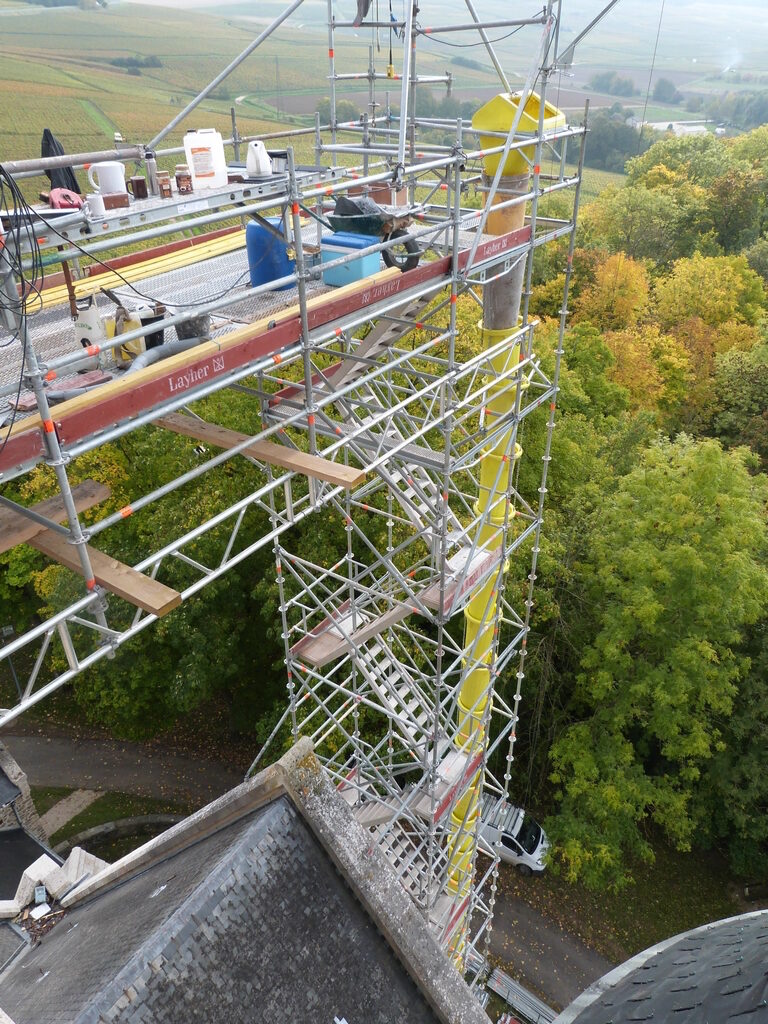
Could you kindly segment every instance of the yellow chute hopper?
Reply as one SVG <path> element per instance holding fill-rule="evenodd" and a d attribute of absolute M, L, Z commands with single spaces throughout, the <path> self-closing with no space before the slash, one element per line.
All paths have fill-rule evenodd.
<path fill-rule="evenodd" d="M 482 134 L 483 131 L 508 132 L 514 121 L 522 96 L 522 92 L 498 94 L 477 110 L 472 119 L 472 128 L 480 132 L 480 143 L 483 150 L 503 145 L 504 140 L 497 137 Z M 541 99 L 537 93 L 531 93 L 526 100 L 518 125 L 519 134 L 538 134 Z M 528 172 L 535 153 L 535 144 L 509 153 L 502 173 L 506 176 L 520 175 Z M 566 125 L 566 115 L 547 101 L 544 105 L 544 133 Z M 497 153 L 484 157 L 484 168 L 487 175 L 495 175 L 502 153 Z"/>

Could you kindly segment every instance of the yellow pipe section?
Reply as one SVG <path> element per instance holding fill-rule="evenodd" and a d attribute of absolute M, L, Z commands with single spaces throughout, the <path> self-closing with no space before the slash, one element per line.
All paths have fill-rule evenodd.
<path fill-rule="evenodd" d="M 458 721 L 457 744 L 472 759 L 486 744 L 484 721 L 492 688 L 490 670 L 493 655 L 497 596 L 503 565 L 499 567 L 474 591 L 465 609 L 464 665 L 467 669 L 458 698 Z M 489 551 L 500 546 L 507 509 L 507 496 L 513 464 L 523 452 L 518 445 L 511 455 L 507 454 L 512 434 L 511 427 L 504 431 L 485 449 L 481 463 L 478 498 L 475 507 L 476 513 L 488 512 L 486 522 L 478 528 L 478 545 Z M 446 890 L 458 902 L 470 891 L 472 880 L 472 857 L 478 825 L 484 768 L 482 764 L 451 812 L 448 873 Z M 515 407 L 516 389 L 502 378 L 501 382 L 490 384 L 485 416 L 488 427 L 492 428 L 495 419 L 509 414 Z M 515 343 L 491 360 L 495 373 L 501 376 L 519 362 L 519 343 Z M 466 917 L 458 927 L 452 955 L 456 963 L 460 964 L 465 944 Z M 510 334 L 513 329 L 491 330 L 482 328 L 484 348 L 489 348 Z"/>
<path fill-rule="evenodd" d="M 492 691 L 491 665 L 494 652 L 496 605 L 504 566 L 500 564 L 490 577 L 475 589 L 465 609 L 464 665 L 465 673 L 458 697 L 457 745 L 471 760 L 488 745 L 484 721 Z M 475 512 L 485 518 L 477 533 L 477 544 L 486 552 L 501 546 L 508 505 L 507 497 L 514 463 L 523 453 L 519 445 L 509 452 L 514 429 L 511 425 L 491 441 L 483 451 Z M 472 883 L 472 858 L 478 827 L 485 758 L 452 810 L 449 823 L 448 860 L 446 891 L 458 903 L 470 892 Z M 488 432 L 514 409 L 518 386 L 510 384 L 510 374 L 520 360 L 520 344 L 517 340 L 489 359 L 494 377 L 488 388 L 484 416 Z M 487 285 L 484 297 L 484 317 L 492 317 L 501 310 L 519 307 L 519 296 L 510 296 L 508 289 L 521 286 L 522 275 L 514 272 Z M 486 229 L 490 234 L 504 234 L 524 226 L 525 204 L 521 203 L 489 214 Z M 483 346 L 488 351 L 514 332 L 515 323 L 489 326 L 484 323 L 480 327 Z M 505 202 L 512 195 L 527 192 L 527 174 L 514 167 L 519 177 L 503 183 L 493 203 Z M 467 917 L 466 910 L 450 944 L 450 953 L 457 966 L 461 966 L 466 939 Z"/>

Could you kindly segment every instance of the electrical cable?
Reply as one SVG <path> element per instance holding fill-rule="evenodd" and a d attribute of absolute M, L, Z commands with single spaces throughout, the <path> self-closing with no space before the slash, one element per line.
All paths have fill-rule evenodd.
<path fill-rule="evenodd" d="M 484 46 L 487 44 L 482 39 L 476 42 L 470 43 L 453 43 L 435 36 L 423 30 L 421 33 L 425 39 L 437 44 L 453 48 L 471 48 L 479 46 Z M 519 26 L 508 33 L 495 39 L 489 39 L 488 42 L 492 45 L 510 38 L 518 33 L 524 26 Z"/>
<path fill-rule="evenodd" d="M 651 87 L 656 61 L 661 31 L 666 0 L 661 0 L 661 4 L 654 47 L 652 57 L 643 108 L 643 112 L 640 121 L 640 126 L 635 157 L 639 157 L 643 139 L 643 129 L 645 122 Z M 624 252 L 620 250 L 618 254 L 619 258 L 616 262 L 616 270 L 613 285 L 613 295 L 615 295 L 618 285 L 619 273 L 623 262 L 622 257 Z"/>
<path fill-rule="evenodd" d="M 48 228 L 87 257 L 117 277 L 138 296 L 152 303 L 158 303 L 171 306 L 180 304 L 171 299 L 167 299 L 148 295 L 137 288 L 123 275 L 117 270 L 72 239 L 66 238 L 55 228 L 55 224 L 49 221 L 37 211 L 33 214 L 45 223 Z M 232 283 L 220 292 L 208 296 L 198 301 L 192 301 L 183 303 L 184 308 L 201 306 L 223 297 L 233 291 L 244 278 L 250 273 L 247 269 Z"/>
<path fill-rule="evenodd" d="M 638 144 L 638 151 L 642 138 L 642 128 L 645 121 L 652 79 L 654 74 L 658 48 L 665 6 L 665 0 L 662 0 L 657 28 L 657 32 L 655 42 L 646 93 L 641 121 L 640 132 L 640 140 Z"/>
<path fill-rule="evenodd" d="M 42 288 L 45 274 L 39 243 L 33 222 L 38 219 L 52 232 L 99 265 L 115 275 L 135 294 L 148 302 L 174 306 L 180 303 L 148 295 L 134 286 L 125 276 L 72 239 L 64 236 L 56 227 L 54 222 L 29 205 L 12 176 L 0 164 L 0 210 L 6 211 L 9 227 L 5 233 L 10 243 L 0 244 L 0 266 L 4 263 L 18 285 L 20 295 L 18 303 L 9 302 L 4 294 L 0 293 L 0 307 L 19 319 L 19 326 L 7 340 L 0 342 L 0 349 L 8 348 L 18 340 L 22 341 L 22 359 L 10 423 L 0 446 L 0 456 L 9 441 L 24 383 L 27 354 L 27 320 L 42 310 Z M 183 308 L 194 308 L 222 298 L 237 288 L 253 269 L 250 265 L 228 287 L 201 300 L 183 303 Z M 31 267 L 25 268 L 23 258 L 25 247 L 31 253 Z M 29 304 L 31 297 L 37 302 L 37 309 L 29 310 Z"/>
<path fill-rule="evenodd" d="M 44 272 L 39 243 L 32 223 L 34 214 L 13 177 L 0 164 L 0 210 L 5 211 L 8 222 L 7 236 L 11 244 L 4 239 L 0 242 L 0 264 L 5 264 L 3 276 L 9 275 L 14 284 L 18 278 L 19 301 L 9 301 L 4 293 L 0 292 L 0 307 L 18 320 L 18 326 L 9 339 L 0 345 L 4 350 L 19 340 L 22 346 L 22 357 L 12 416 L 5 436 L 0 444 L 0 455 L 4 450 L 10 437 L 15 420 L 23 384 L 27 353 L 27 320 L 42 309 L 41 289 L 44 279 Z M 25 244 L 31 253 L 31 267 L 25 270 L 22 254 Z M 38 303 L 38 307 L 30 312 L 28 306 L 32 296 Z"/>

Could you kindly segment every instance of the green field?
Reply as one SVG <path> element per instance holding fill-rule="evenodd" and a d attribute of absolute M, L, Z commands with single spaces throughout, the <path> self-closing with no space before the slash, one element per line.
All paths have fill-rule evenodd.
<path fill-rule="evenodd" d="M 204 16 L 186 17 L 178 11 L 124 6 L 95 11 L 50 10 L 42 28 L 38 16 L 16 16 L 3 19 L 4 57 L 0 96 L 1 119 L 0 159 L 38 156 L 42 129 L 49 126 L 71 153 L 105 146 L 111 142 L 114 131 L 119 130 L 127 140 L 146 142 L 211 78 L 249 41 L 247 33 Z M 217 99 L 206 100 L 200 114 L 205 124 L 229 133 L 232 94 L 220 92 Z M 157 56 L 163 66 L 143 69 L 137 76 L 107 63 L 112 58 Z M 275 111 L 269 121 L 250 110 L 238 119 L 242 134 L 254 134 L 274 129 Z M 247 69 L 231 87 L 247 88 Z M 170 137 L 168 144 L 179 144 L 181 131 Z M 206 54 L 200 53 L 200 39 L 206 39 Z"/>
<path fill-rule="evenodd" d="M 105 146 L 118 129 L 128 141 L 146 142 L 251 41 L 258 27 L 193 11 L 119 3 L 98 10 L 49 9 L 42 20 L 38 13 L 0 16 L 3 38 L 3 70 L 0 85 L 0 159 L 23 158 L 38 155 L 42 129 L 49 126 L 71 153 Z M 327 94 L 327 38 L 318 30 L 300 30 L 290 25 L 282 27 L 222 83 L 184 128 L 204 124 L 230 134 L 230 106 L 236 105 L 240 134 L 256 134 L 275 129 L 278 124 L 310 124 L 316 101 Z M 487 88 L 494 80 L 489 71 L 452 64 L 440 54 L 420 54 L 419 71 L 438 75 L 451 65 L 457 89 Z M 341 39 L 337 55 L 338 72 L 364 71 L 368 60 L 368 43 L 354 37 Z M 110 64 L 110 60 L 155 57 L 161 66 L 140 68 L 137 73 Z M 340 83 L 339 94 L 366 91 L 365 82 Z M 179 144 L 182 132 L 177 131 L 166 144 Z M 387 58 L 383 48 L 377 58 L 382 71 Z M 302 112 L 294 115 L 284 113 L 290 105 Z M 395 97 L 400 85 L 392 82 Z"/>

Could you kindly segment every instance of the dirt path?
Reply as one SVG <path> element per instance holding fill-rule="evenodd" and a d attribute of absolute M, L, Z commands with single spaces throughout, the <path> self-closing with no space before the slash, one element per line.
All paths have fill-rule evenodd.
<path fill-rule="evenodd" d="M 41 818 L 41 824 L 47 836 L 52 836 L 104 794 L 100 791 L 94 790 L 77 789 L 53 805 Z"/>
<path fill-rule="evenodd" d="M 615 965 L 549 920 L 538 910 L 509 892 L 509 887 L 500 886 L 497 896 L 490 948 L 492 958 L 508 973 L 558 1011 L 567 1005 L 590 984 L 611 969 Z M 524 879 L 524 884 L 534 886 L 538 881 L 534 878 Z M 502 865 L 500 871 L 511 870 Z"/>
<path fill-rule="evenodd" d="M 201 806 L 243 781 L 241 772 L 219 763 L 162 752 L 138 743 L 117 741 L 3 733 L 0 737 L 27 775 L 31 786 L 70 786 L 80 789 L 116 791 Z"/>

